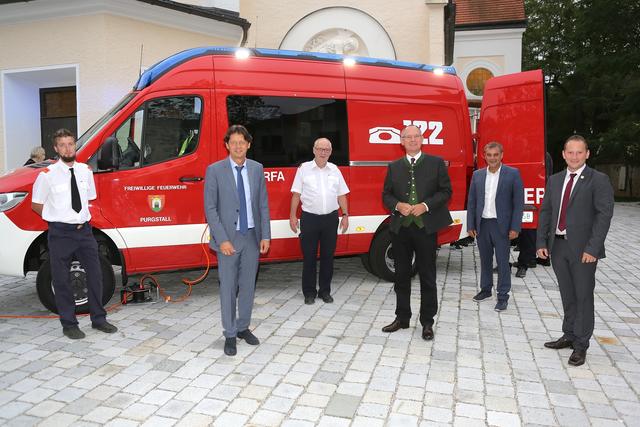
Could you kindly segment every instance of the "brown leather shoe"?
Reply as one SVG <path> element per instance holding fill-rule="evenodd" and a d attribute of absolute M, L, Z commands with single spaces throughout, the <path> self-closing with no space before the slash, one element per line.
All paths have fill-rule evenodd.
<path fill-rule="evenodd" d="M 586 360 L 586 350 L 574 350 L 570 357 L 569 358 L 568 363 L 573 366 L 579 366 L 584 364 Z"/>
<path fill-rule="evenodd" d="M 403 322 L 396 318 L 392 323 L 382 328 L 382 331 L 388 333 L 396 332 L 400 329 L 405 329 L 409 328 L 409 322 Z"/>
<path fill-rule="evenodd" d="M 433 340 L 434 338 L 434 334 L 432 326 L 424 326 L 423 329 L 422 334 L 422 338 L 427 341 Z"/>
<path fill-rule="evenodd" d="M 573 342 L 569 340 L 563 336 L 557 340 L 544 343 L 545 348 L 558 349 L 562 349 L 570 347 L 573 348 Z"/>

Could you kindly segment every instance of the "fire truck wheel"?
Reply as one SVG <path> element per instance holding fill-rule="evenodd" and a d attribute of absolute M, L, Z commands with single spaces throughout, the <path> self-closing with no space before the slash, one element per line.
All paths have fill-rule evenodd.
<path fill-rule="evenodd" d="M 70 281 L 76 304 L 76 314 L 84 314 L 89 312 L 89 308 L 86 284 L 86 274 L 80 263 L 74 260 L 70 268 Z M 46 308 L 54 313 L 58 313 L 55 301 L 50 264 L 48 258 L 41 266 L 37 274 L 36 283 L 38 296 L 42 304 Z M 115 275 L 110 262 L 106 257 L 99 255 L 102 273 L 103 285 L 102 305 L 107 304 L 113 296 L 115 289 Z"/>
<path fill-rule="evenodd" d="M 364 253 L 360 255 L 360 257 L 361 261 L 366 271 L 371 274 L 376 275 L 371 265 L 369 253 Z"/>
<path fill-rule="evenodd" d="M 393 248 L 391 242 L 391 235 L 389 229 L 385 228 L 376 234 L 372 242 L 369 253 L 369 261 L 374 274 L 385 281 L 393 282 L 395 278 L 395 272 Z M 414 255 L 412 262 L 412 276 L 416 274 L 417 268 Z"/>

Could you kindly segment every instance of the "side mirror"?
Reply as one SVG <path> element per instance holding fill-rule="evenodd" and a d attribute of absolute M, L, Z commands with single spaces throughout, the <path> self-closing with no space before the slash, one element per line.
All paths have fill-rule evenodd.
<path fill-rule="evenodd" d="M 121 157 L 121 150 L 116 137 L 111 135 L 110 137 L 106 138 L 101 147 L 98 158 L 98 168 L 101 170 L 115 170 L 119 169 Z"/>

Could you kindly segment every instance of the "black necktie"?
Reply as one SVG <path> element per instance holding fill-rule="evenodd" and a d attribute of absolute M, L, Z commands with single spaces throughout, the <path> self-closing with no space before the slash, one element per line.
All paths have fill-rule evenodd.
<path fill-rule="evenodd" d="M 72 208 L 75 212 L 79 213 L 82 207 L 80 196 L 73 168 L 69 168 L 71 175 L 71 202 Z"/>

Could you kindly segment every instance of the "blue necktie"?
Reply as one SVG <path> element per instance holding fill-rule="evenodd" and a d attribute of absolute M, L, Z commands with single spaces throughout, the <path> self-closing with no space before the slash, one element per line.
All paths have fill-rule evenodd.
<path fill-rule="evenodd" d="M 241 234 L 245 235 L 248 231 L 247 208 L 243 178 L 241 173 L 243 166 L 235 166 L 237 173 L 237 189 L 239 200 L 240 209 L 239 212 L 239 230 Z"/>

